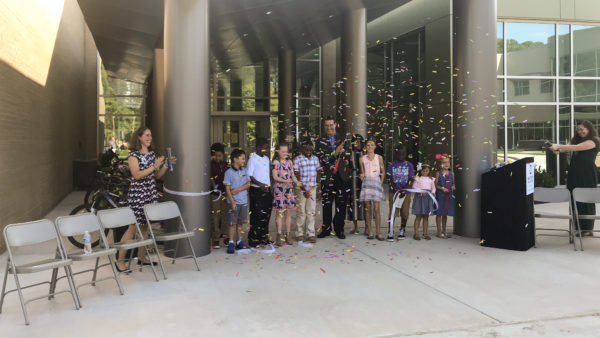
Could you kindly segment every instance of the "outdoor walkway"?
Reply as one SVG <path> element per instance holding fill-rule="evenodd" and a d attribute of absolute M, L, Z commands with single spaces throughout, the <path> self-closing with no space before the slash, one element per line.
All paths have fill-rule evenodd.
<path fill-rule="evenodd" d="M 367 240 L 361 235 L 348 235 L 346 241 L 331 237 L 320 241 L 312 249 L 295 246 L 281 248 L 274 254 L 227 255 L 222 248 L 200 259 L 202 272 L 194 271 L 192 260 L 188 260 L 166 265 L 168 279 L 155 282 L 149 270 L 121 276 L 126 294 L 120 297 L 113 281 L 100 282 L 96 287 L 84 286 L 79 291 L 84 308 L 76 312 L 69 294 L 60 294 L 53 301 L 39 300 L 28 304 L 31 325 L 25 327 L 17 295 L 12 293 L 6 298 L 0 321 L 0 336 L 5 337 L 271 337 L 368 337 L 418 335 L 429 337 L 596 337 L 600 331 L 600 240 L 585 239 L 585 252 L 575 251 L 566 238 L 539 237 L 538 247 L 522 252 L 479 247 L 479 240 L 455 236 L 447 240 L 435 238 L 419 242 L 409 239 L 394 243 Z M 52 219 L 68 211 L 83 198 L 77 191 L 65 199 L 48 217 Z M 544 226 L 561 226 L 556 221 L 544 222 Z M 43 288 L 27 292 L 38 295 L 47 289 Z M 24 278 L 37 281 L 48 274 Z M 0 259 L 3 268 L 6 258 L 5 253 Z"/>

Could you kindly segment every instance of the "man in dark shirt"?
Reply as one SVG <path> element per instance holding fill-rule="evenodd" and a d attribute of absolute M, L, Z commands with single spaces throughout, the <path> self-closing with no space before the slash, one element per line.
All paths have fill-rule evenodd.
<path fill-rule="evenodd" d="M 350 180 L 351 174 L 348 162 L 349 146 L 349 142 L 340 135 L 336 135 L 336 125 L 333 118 L 325 117 L 324 122 L 325 136 L 317 140 L 315 148 L 315 155 L 319 158 L 323 171 L 321 180 L 323 218 L 323 225 L 320 233 L 317 237 L 322 238 L 330 235 L 331 231 L 332 222 L 336 236 L 341 239 L 345 238 L 344 231 L 347 197 L 350 192 Z M 332 219 L 332 209 L 334 202 L 336 211 Z"/>
<path fill-rule="evenodd" d="M 211 163 L 210 172 L 211 188 L 220 190 L 223 194 L 219 200 L 211 202 L 211 233 L 212 245 L 215 250 L 221 247 L 219 241 L 222 235 L 228 233 L 227 207 L 225 191 L 225 187 L 223 183 L 225 173 L 229 167 L 225 158 L 225 148 L 223 144 L 219 143 L 216 143 L 211 146 Z M 213 199 L 218 195 L 214 193 Z"/>

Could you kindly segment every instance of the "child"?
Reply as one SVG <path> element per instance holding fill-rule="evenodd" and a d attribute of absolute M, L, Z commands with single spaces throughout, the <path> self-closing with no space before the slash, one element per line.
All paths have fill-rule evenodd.
<path fill-rule="evenodd" d="M 446 239 L 450 237 L 446 234 L 447 216 L 454 216 L 454 198 L 453 191 L 455 190 L 454 177 L 452 172 L 450 169 L 450 160 L 447 155 L 443 155 L 439 158 L 441 163 L 440 168 L 435 177 L 436 197 L 438 208 L 435 213 L 436 215 L 437 237 Z"/>
<path fill-rule="evenodd" d="M 394 197 L 397 192 L 399 193 L 399 198 L 404 198 L 400 210 L 401 226 L 398 237 L 398 241 L 405 239 L 405 230 L 410 210 L 411 195 L 402 190 L 410 186 L 415 175 L 413 164 L 407 161 L 407 146 L 404 144 L 400 144 L 395 147 L 394 154 L 394 160 L 388 168 L 387 173 L 389 176 L 389 215 L 388 217 L 390 230 L 387 239 L 389 241 L 394 241 L 393 234 L 394 221 L 391 217 L 392 211 L 394 211 Z M 394 218 L 397 215 L 394 212 Z"/>
<path fill-rule="evenodd" d="M 219 249 L 220 245 L 219 240 L 225 233 L 227 225 L 227 205 L 225 193 L 225 188 L 223 182 L 224 176 L 229 167 L 227 163 L 224 159 L 225 146 L 220 143 L 216 143 L 211 146 L 211 162 L 210 173 L 211 189 L 217 189 L 221 191 L 222 195 L 218 200 L 211 202 L 211 235 L 212 245 L 214 249 Z"/>
<path fill-rule="evenodd" d="M 420 193 L 415 193 L 413 200 L 412 212 L 417 216 L 414 223 L 414 233 L 413 238 L 416 240 L 422 240 L 418 234 L 419 232 L 419 224 L 422 219 L 423 225 L 423 236 L 426 240 L 430 240 L 432 238 L 427 234 L 428 228 L 428 218 L 434 209 L 432 197 L 427 193 L 424 192 Z M 428 164 L 423 164 L 418 176 L 414 177 L 414 182 L 412 188 L 415 189 L 425 190 L 434 193 L 436 189 L 434 179 L 429 177 L 431 169 Z"/>
<path fill-rule="evenodd" d="M 250 203 L 250 229 L 248 235 L 248 244 L 252 247 L 269 244 L 271 243 L 268 236 L 268 227 L 272 209 L 272 204 L 273 198 L 270 190 L 271 184 L 270 175 L 269 142 L 264 138 L 256 138 L 256 153 L 253 153 L 248 161 L 247 172 L 251 182 L 249 191 Z"/>
<path fill-rule="evenodd" d="M 231 158 L 232 166 L 225 172 L 224 181 L 228 205 L 229 225 L 229 240 L 227 248 L 227 253 L 232 254 L 237 250 L 246 248 L 242 240 L 242 226 L 247 223 L 248 211 L 248 193 L 247 191 L 250 187 L 250 180 L 245 169 L 243 167 L 245 163 L 245 151 L 238 149 L 232 150 Z M 234 248 L 234 235 L 237 234 L 237 241 Z"/>
<path fill-rule="evenodd" d="M 296 212 L 297 236 L 296 240 L 299 242 L 305 240 L 305 224 L 306 226 L 306 234 L 310 243 L 316 243 L 315 230 L 315 212 L 317 184 L 317 170 L 321 169 L 319 159 L 313 153 L 313 146 L 311 141 L 304 141 L 301 146 L 300 151 L 300 155 L 295 158 L 293 162 L 295 173 L 300 179 L 301 184 L 300 188 L 296 190 L 297 207 Z"/>
<path fill-rule="evenodd" d="M 352 147 L 351 166 L 353 173 L 353 178 L 356 182 L 352 184 L 353 192 L 350 196 L 350 202 L 348 205 L 348 220 L 352 220 L 354 227 L 350 234 L 358 234 L 358 220 L 363 220 L 364 212 L 363 203 L 360 203 L 359 199 L 360 195 L 362 182 L 360 179 L 360 160 L 363 155 L 363 137 L 359 134 L 353 134 L 351 144 Z M 368 235 L 365 228 L 365 235 Z"/>
<path fill-rule="evenodd" d="M 373 239 L 371 224 L 373 217 L 371 211 L 375 214 L 376 230 L 376 235 L 378 240 L 382 241 L 384 240 L 380 233 L 380 201 L 383 200 L 383 188 L 382 184 L 385 177 L 385 169 L 382 157 L 374 153 L 376 146 L 375 141 L 371 139 L 366 142 L 366 155 L 362 156 L 360 161 L 362 186 L 361 188 L 360 201 L 365 202 L 365 218 L 368 235 L 367 239 Z"/>
<path fill-rule="evenodd" d="M 276 221 L 277 231 L 276 246 L 283 246 L 284 244 L 282 237 L 282 221 L 285 216 L 286 233 L 285 236 L 285 244 L 292 245 L 293 243 L 290 236 L 291 228 L 291 210 L 294 210 L 296 206 L 295 201 L 295 197 L 293 191 L 293 183 L 300 187 L 301 183 L 296 178 L 294 174 L 294 169 L 292 161 L 288 159 L 288 146 L 284 144 L 277 144 L 272 167 L 272 175 L 275 182 L 274 185 L 273 209 L 277 210 L 277 216 Z"/>

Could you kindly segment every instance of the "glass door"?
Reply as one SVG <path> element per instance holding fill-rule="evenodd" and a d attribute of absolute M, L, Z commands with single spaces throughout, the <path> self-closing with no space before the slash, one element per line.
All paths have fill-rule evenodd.
<path fill-rule="evenodd" d="M 242 117 L 212 117 L 211 122 L 211 143 L 219 142 L 225 145 L 225 154 L 228 161 L 229 156 L 234 149 L 243 149 L 246 153 L 247 159 L 252 152 L 255 152 L 256 142 L 256 138 L 264 138 L 270 141 L 271 135 L 270 120 L 268 116 L 246 116 Z"/>

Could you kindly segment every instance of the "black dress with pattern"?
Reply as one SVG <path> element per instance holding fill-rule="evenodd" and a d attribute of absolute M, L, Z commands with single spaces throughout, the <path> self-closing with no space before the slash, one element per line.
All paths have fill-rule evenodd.
<path fill-rule="evenodd" d="M 146 219 L 143 208 L 146 204 L 158 202 L 158 195 L 155 182 L 154 171 L 153 173 L 138 180 L 132 178 L 132 182 L 130 185 L 128 195 L 128 205 L 133 211 L 136 217 L 138 224 L 142 225 L 146 224 Z M 129 155 L 138 159 L 140 171 L 150 168 L 154 165 L 156 157 L 155 153 L 151 150 L 148 154 L 144 154 L 138 151 L 132 151 Z"/>

